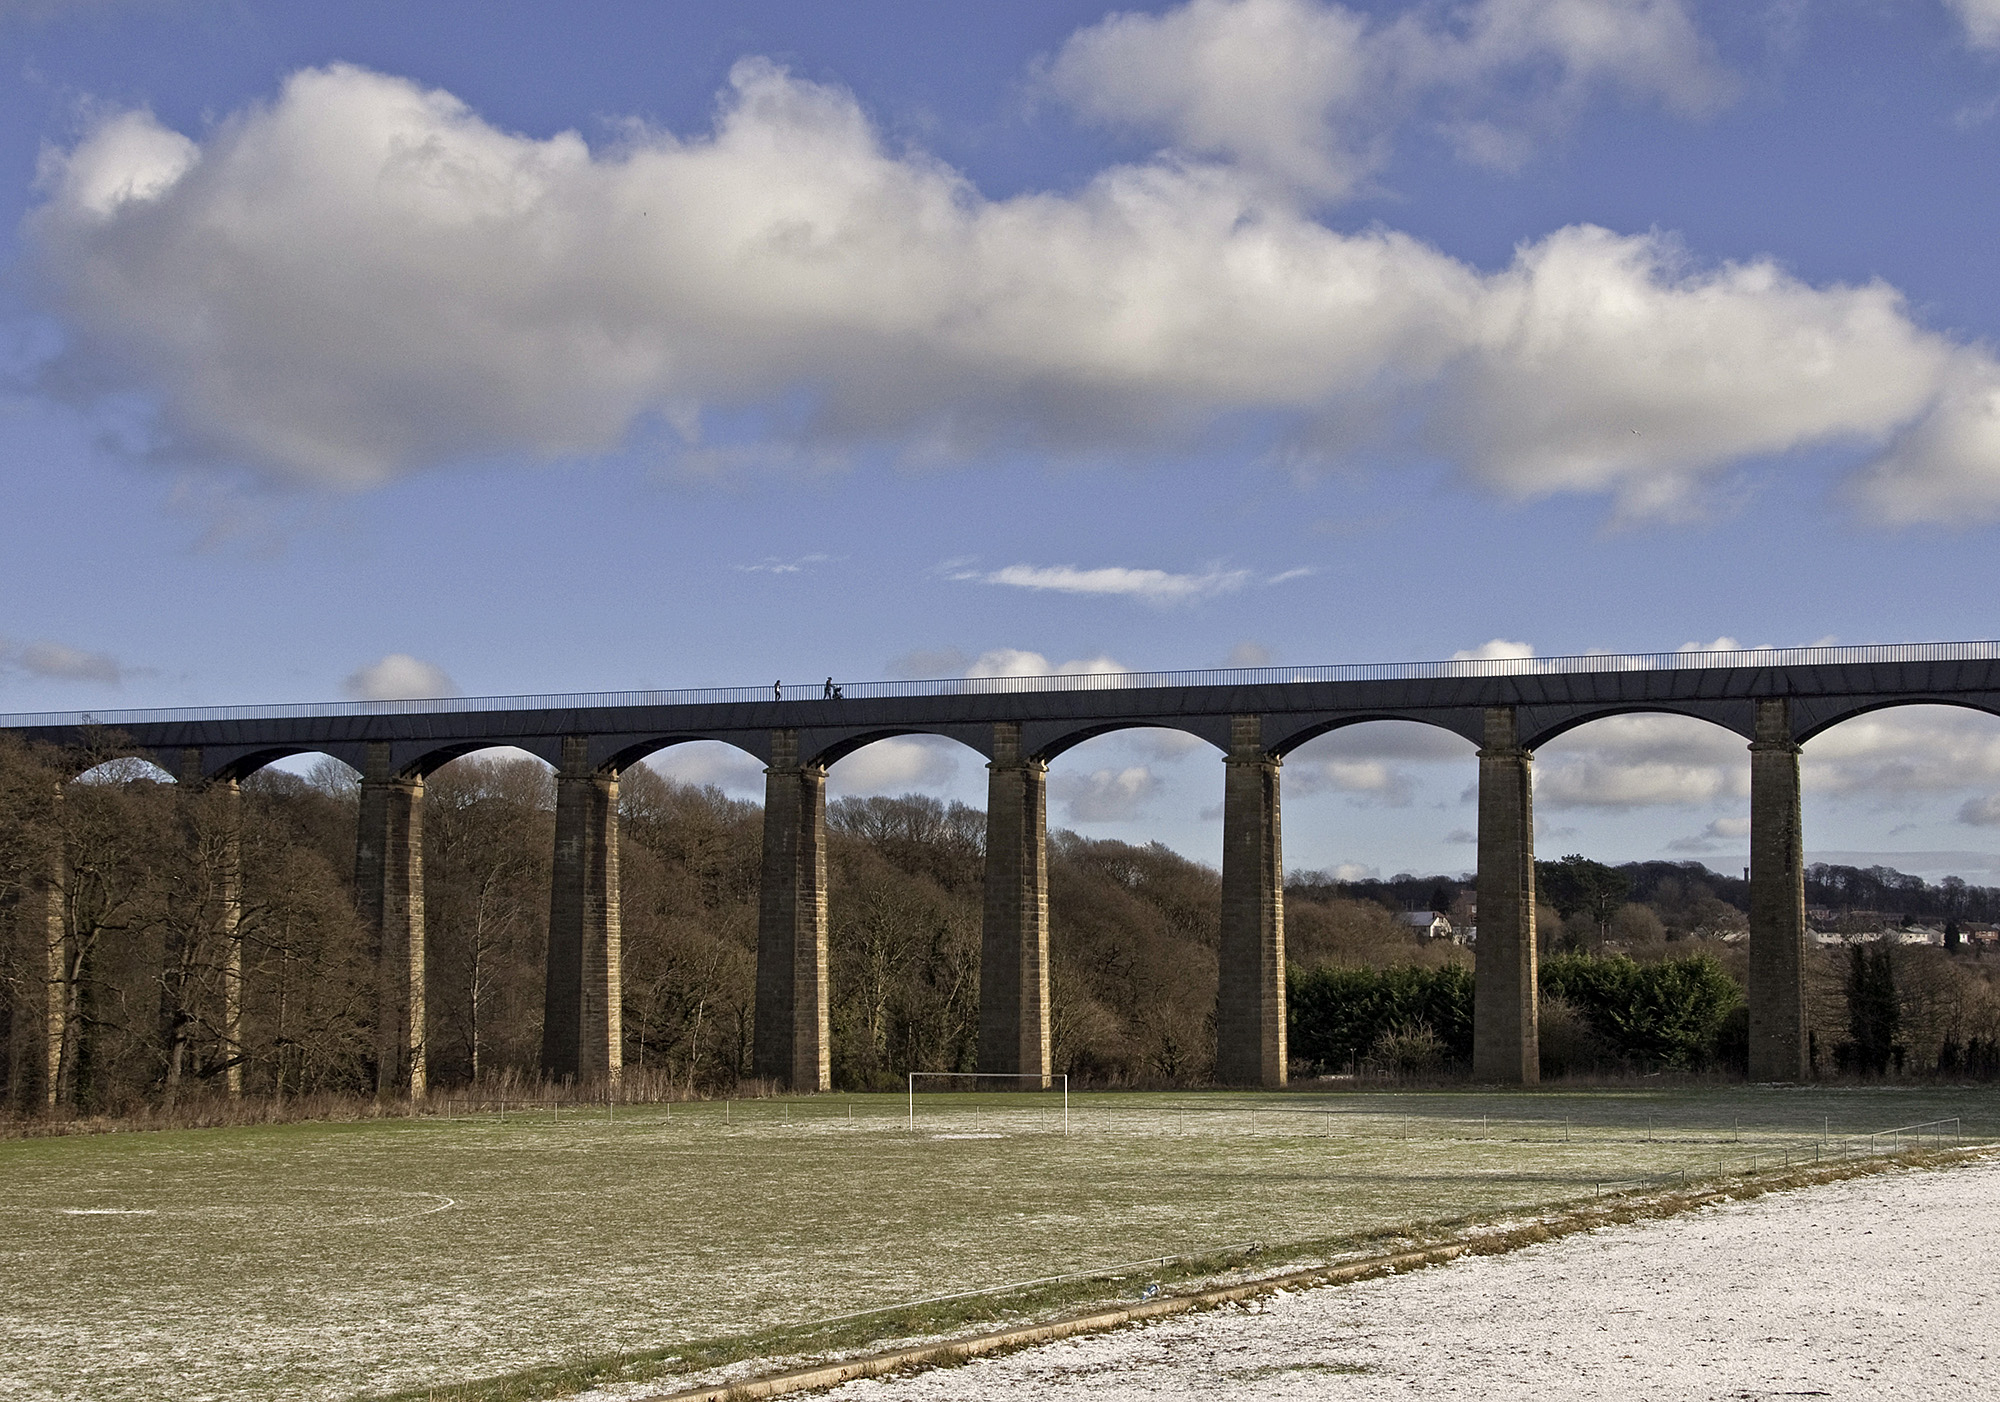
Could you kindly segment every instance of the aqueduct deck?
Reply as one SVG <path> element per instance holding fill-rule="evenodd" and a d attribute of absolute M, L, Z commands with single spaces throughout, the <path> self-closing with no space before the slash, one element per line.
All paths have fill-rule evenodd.
<path fill-rule="evenodd" d="M 898 735 L 946 735 L 988 757 L 989 796 L 981 971 L 980 1070 L 1032 1074 L 1050 1072 L 1045 777 L 1049 761 L 1092 736 L 1139 726 L 1181 730 L 1214 743 L 1225 757 L 1217 1075 L 1227 1083 L 1280 1085 L 1286 1077 L 1283 903 L 1279 777 L 1283 756 L 1315 736 L 1362 721 L 1399 719 L 1442 727 L 1479 745 L 1475 1073 L 1483 1079 L 1532 1083 L 1538 1074 L 1531 758 L 1539 745 L 1588 720 L 1641 712 L 1692 715 L 1745 737 L 1751 762 L 1750 1069 L 1755 1080 L 1793 1080 L 1805 1075 L 1804 908 L 1799 763 L 1800 744 L 1838 721 L 1885 706 L 1932 703 L 2000 713 L 2000 642 L 1974 642 L 1297 668 L 853 684 L 831 697 L 823 684 L 730 690 L 3 716 L 0 728 L 86 756 L 138 752 L 185 782 L 231 791 L 259 767 L 299 753 L 329 753 L 362 773 L 356 868 L 358 898 L 378 951 L 380 1086 L 424 1093 L 422 798 L 425 776 L 462 754 L 507 745 L 538 755 L 556 768 L 558 796 L 542 1065 L 555 1076 L 616 1079 L 621 1061 L 617 781 L 623 768 L 676 743 L 721 740 L 763 760 L 767 777 L 754 1054 L 755 1070 L 804 1091 L 829 1087 L 825 779 L 828 766 L 867 743 Z"/>

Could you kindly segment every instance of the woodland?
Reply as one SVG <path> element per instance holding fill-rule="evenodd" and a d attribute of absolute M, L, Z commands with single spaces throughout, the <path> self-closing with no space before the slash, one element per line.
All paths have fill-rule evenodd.
<path fill-rule="evenodd" d="M 353 772 L 327 759 L 305 774 L 265 768 L 241 784 L 240 924 L 229 942 L 218 918 L 228 816 L 211 793 L 181 788 L 141 761 L 113 757 L 71 781 L 77 763 L 0 738 L 0 1016 L 8 1049 L 5 1098 L 18 1114 L 47 1112 L 34 1070 L 50 997 L 61 1044 L 54 1113 L 116 1115 L 238 1085 L 245 1098 L 367 1093 L 373 1084 L 374 959 L 351 890 L 357 790 Z M 972 1070 L 976 1042 L 984 814 L 965 805 L 911 795 L 839 799 L 828 806 L 833 1079 L 841 1089 L 894 1088 L 908 1069 Z M 1568 856 L 1539 866 L 1544 971 L 1544 1068 L 1551 1074 L 1642 1074 L 1662 1066 L 1727 1075 L 1743 974 L 1744 885 L 1691 862 L 1605 866 Z M 638 766 L 621 783 L 624 1065 L 631 1080 L 677 1096 L 738 1093 L 750 1077 L 761 808 Z M 1083 1086 L 1201 1085 L 1212 1073 L 1220 874 L 1161 845 L 1139 846 L 1056 830 L 1049 835 L 1051 1011 L 1055 1066 Z M 539 761 L 471 756 L 433 773 L 423 796 L 428 1060 L 432 1087 L 532 1083 L 538 1066 L 554 813 L 553 776 Z M 1436 909 L 1462 928 L 1477 922 L 1470 877 L 1408 876 L 1352 883 L 1307 870 L 1288 878 L 1285 909 L 1296 1074 L 1457 1074 L 1466 1031 L 1450 1019 L 1456 988 L 1468 1007 L 1472 948 L 1418 934 L 1403 912 Z M 1853 953 L 1814 950 L 1810 970 L 1816 1063 L 1826 1075 L 1977 1074 L 2000 1029 L 1999 961 L 1970 940 L 1957 950 L 1883 945 L 1866 974 L 1858 1024 Z M 1979 921 L 2000 910 L 2000 892 L 1885 873 L 1815 868 L 1810 895 L 1849 895 L 1855 908 Z M 1654 1044 L 1606 1033 L 1605 999 L 1659 997 L 1675 987 L 1698 1003 Z M 61 904 L 53 959 L 48 922 L 27 918 L 39 885 Z M 240 1025 L 228 1036 L 224 984 L 240 977 Z"/>

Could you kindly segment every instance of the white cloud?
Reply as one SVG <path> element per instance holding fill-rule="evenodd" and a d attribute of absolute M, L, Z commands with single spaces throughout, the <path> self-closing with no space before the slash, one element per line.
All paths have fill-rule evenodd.
<path fill-rule="evenodd" d="M 1725 848 L 1743 851 L 1749 834 L 1750 826 L 1748 818 L 1718 818 L 1713 820 L 1698 834 L 1669 841 L 1666 845 L 1669 851 L 1692 854 L 1709 853 Z"/>
<path fill-rule="evenodd" d="M 1094 595 L 1129 596 L 1153 603 L 1180 603 L 1238 590 L 1249 577 L 1248 570 L 1212 570 L 1201 575 L 1173 573 L 1156 569 L 1109 567 L 1082 569 L 1067 566 L 1045 567 L 1018 564 L 984 574 L 959 574 L 954 578 L 977 578 L 986 583 L 1033 590 Z"/>
<path fill-rule="evenodd" d="M 1056 771 L 1048 779 L 1049 795 L 1060 802 L 1070 821 L 1083 824 L 1121 822 L 1140 816 L 1146 804 L 1161 788 L 1160 782 L 1147 767 L 1134 766 L 1121 769 L 1099 769 L 1084 775 Z"/>
<path fill-rule="evenodd" d="M 1904 429 L 1853 486 L 1864 511 L 1892 524 L 1991 519 L 2000 508 L 2000 367 L 1984 362 L 1954 367 L 1930 412 Z"/>
<path fill-rule="evenodd" d="M 197 146 L 140 112 L 119 115 L 46 164 L 43 201 L 24 225 L 31 264 L 68 337 L 66 385 L 95 384 L 157 402 L 160 451 L 249 466 L 295 482 L 359 488 L 438 463 L 513 452 L 549 457 L 607 452 L 658 420 L 697 450 L 706 413 L 805 403 L 744 453 L 803 461 L 879 443 L 915 459 L 969 459 L 999 448 L 1093 455 L 1191 449 L 1228 424 L 1277 424 L 1284 456 L 1310 466 L 1352 451 L 1363 423 L 1421 425 L 1404 450 L 1445 454 L 1471 479 L 1508 494 L 1610 493 L 1624 517 L 1685 514 L 1737 462 L 1821 444 L 1893 445 L 1865 489 L 1891 520 L 2000 513 L 1979 457 L 2000 372 L 1985 353 L 1918 328 L 1891 287 L 1808 286 L 1768 261 L 1700 266 L 1667 238 L 1574 226 L 1522 245 L 1510 266 L 1485 273 L 1394 230 L 1337 231 L 1316 222 L 1240 171 L 1168 160 L 1107 170 L 1076 192 L 990 200 L 932 158 L 886 149 L 851 96 L 750 59 L 735 67 L 711 137 L 644 131 L 595 152 L 574 132 L 539 141 L 497 130 L 448 94 L 344 65 L 295 73 L 274 100 L 220 121 Z M 1435 53 L 1554 55 L 1560 73 L 1646 73 L 1607 15 L 1651 33 L 1679 8 L 1636 0 L 1491 0 L 1464 15 Z M 1238 586 L 1237 573 L 1015 568 L 1011 583 L 1174 599 Z"/>
<path fill-rule="evenodd" d="M 731 745 L 712 741 L 698 741 L 674 745 L 648 757 L 643 763 L 662 775 L 683 784 L 714 786 L 734 795 L 762 797 L 765 789 L 764 767 L 755 757 Z"/>
<path fill-rule="evenodd" d="M 457 687 L 446 673 L 436 665 L 403 653 L 392 653 L 350 675 L 342 684 L 343 693 L 356 700 L 377 701 L 447 697 L 457 695 Z"/>
<path fill-rule="evenodd" d="M 1286 757 L 1283 782 L 1288 796 L 1299 797 L 1328 792 L 1349 794 L 1355 803 L 1370 806 L 1405 807 L 1415 800 L 1421 785 L 1409 766 L 1447 765 L 1462 771 L 1473 758 L 1474 747 L 1462 738 L 1438 727 L 1404 722 L 1371 722 L 1340 728 L 1305 743 Z"/>
<path fill-rule="evenodd" d="M 1379 761 L 1323 758 L 1303 761 L 1289 760 L 1284 769 L 1284 784 L 1289 793 L 1301 795 L 1330 791 L 1347 793 L 1374 804 L 1395 807 L 1407 806 L 1415 795 L 1415 786 L 1410 776 L 1398 768 Z"/>
<path fill-rule="evenodd" d="M 1261 668 L 1270 666 L 1273 660 L 1273 653 L 1269 647 L 1254 640 L 1243 640 L 1234 645 L 1225 660 L 1225 666 L 1231 668 Z"/>
<path fill-rule="evenodd" d="M 1921 806 L 1928 797 L 1976 787 L 2000 789 L 2000 723 L 1991 717 L 1961 709 L 1928 706 L 1895 708 L 1871 712 L 1834 726 L 1805 744 L 1802 759 L 1802 783 L 1808 795 L 1864 799 L 1880 809 Z"/>
<path fill-rule="evenodd" d="M 961 749 L 955 742 L 935 737 L 911 736 L 879 740 L 839 760 L 828 772 L 828 790 L 834 796 L 858 796 L 901 793 L 945 787 L 956 777 Z"/>
<path fill-rule="evenodd" d="M 1717 727 L 1681 716 L 1629 715 L 1597 721 L 1561 736 L 1538 753 L 1533 792 L 1537 807 L 1551 812 L 1572 809 L 1627 809 L 1663 806 L 1698 806 L 1722 800 L 1748 800 L 1748 761 L 1746 741 Z"/>
<path fill-rule="evenodd" d="M 1453 652 L 1450 661 L 1519 659 L 1531 658 L 1536 654 L 1531 644 L 1496 638 L 1474 648 Z"/>
<path fill-rule="evenodd" d="M 1403 721 L 1376 721 L 1345 726 L 1317 737 L 1296 749 L 1286 760 L 1288 770 L 1296 764 L 1315 759 L 1373 760 L 1386 759 L 1424 763 L 1462 764 L 1473 759 L 1477 748 L 1464 738 L 1437 726 Z"/>
<path fill-rule="evenodd" d="M 790 559 L 770 557 L 753 564 L 733 566 L 738 573 L 766 573 L 776 575 L 800 574 L 806 572 L 815 566 L 829 562 L 834 558 L 824 554 L 814 553 Z"/>
<path fill-rule="evenodd" d="M 1325 198 L 1350 193 L 1385 163 L 1396 129 L 1424 110 L 1473 161 L 1506 167 L 1519 165 L 1534 134 L 1564 121 L 1592 92 L 1612 87 L 1690 113 L 1707 112 L 1726 98 L 1732 83 L 1715 65 L 1680 0 L 1482 0 L 1450 9 L 1422 4 L 1386 21 L 1318 0 L 1193 0 L 1157 16 L 1123 11 L 1073 35 L 1046 67 L 1047 84 L 1085 119 L 1162 138 L 1190 156 L 1224 158 Z"/>
<path fill-rule="evenodd" d="M 1595 722 L 1551 741 L 1536 757 L 1535 799 L 1539 810 L 1624 809 L 1746 804 L 1749 791 L 1749 760 L 1744 739 L 1693 719 L 1658 715 L 1632 715 Z M 1832 727 L 1805 744 L 1801 762 L 1802 786 L 1809 801 L 1861 802 L 1877 809 L 1921 809 L 1945 797 L 1984 787 L 2000 792 L 2000 724 L 1993 718 L 1954 708 L 1923 706 L 1874 711 Z M 1734 840 L 1748 830 L 1735 812 L 1714 821 L 1699 840 Z M 1977 794 L 1957 808 L 1959 821 L 1978 824 L 1990 807 Z"/>
<path fill-rule="evenodd" d="M 1520 250 L 1513 266 L 1484 282 L 1469 326 L 1471 345 L 1441 376 L 1446 392 L 1427 430 L 1432 441 L 1498 489 L 1522 496 L 1558 491 L 1611 493 L 1622 517 L 1683 517 L 1699 509 L 1702 489 L 1721 468 L 1745 457 L 1777 455 L 1817 441 L 1873 442 L 1926 414 L 1954 357 L 1987 367 L 1983 351 L 1956 351 L 1909 322 L 1899 293 L 1882 284 L 1819 289 L 1797 281 L 1768 261 L 1696 269 L 1666 237 L 1620 237 L 1600 228 L 1565 229 Z"/>
<path fill-rule="evenodd" d="M 27 644 L 10 656 L 0 649 L 0 664 L 11 665 L 35 677 L 53 680 L 94 682 L 116 687 L 141 670 L 125 667 L 111 654 L 83 650 L 61 643 L 46 640 Z"/>
<path fill-rule="evenodd" d="M 1957 16 L 1964 30 L 1967 41 L 1972 47 L 1988 49 L 2000 48 L 2000 0 L 1945 0 L 1946 4 Z"/>
<path fill-rule="evenodd" d="M 965 675 L 972 678 L 1031 677 L 1059 675 L 1112 675 L 1129 673 L 1130 669 L 1105 656 L 1069 660 L 1053 667 L 1041 653 L 1011 648 L 1000 648 L 984 652 L 966 668 Z"/>

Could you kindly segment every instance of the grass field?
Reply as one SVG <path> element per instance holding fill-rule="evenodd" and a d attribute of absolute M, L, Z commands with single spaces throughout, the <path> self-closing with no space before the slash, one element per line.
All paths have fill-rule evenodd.
<path fill-rule="evenodd" d="M 1197 1253 L 1252 1240 L 1275 1245 L 1589 1197 L 1600 1183 L 1686 1170 L 1691 1177 L 1815 1153 L 1822 1140 L 1957 1115 L 1967 1139 L 2000 1140 L 2000 1091 L 1735 1088 L 1644 1091 L 1077 1095 L 1065 1138 L 1055 1096 L 922 1095 L 911 1134 L 902 1097 L 842 1097 L 534 1113 L 0 1142 L 0 1398 L 343 1398 L 795 1323 L 1147 1257 Z"/>

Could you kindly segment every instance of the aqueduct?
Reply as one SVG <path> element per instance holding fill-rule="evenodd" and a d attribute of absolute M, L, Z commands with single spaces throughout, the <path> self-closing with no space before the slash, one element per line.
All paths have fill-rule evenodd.
<path fill-rule="evenodd" d="M 846 753 L 900 734 L 951 736 L 987 756 L 989 777 L 978 1053 L 980 1070 L 1046 1076 L 1051 1069 L 1045 779 L 1049 760 L 1097 734 L 1140 726 L 1184 730 L 1224 750 L 1223 856 L 1216 1073 L 1226 1084 L 1282 1085 L 1287 1074 L 1280 770 L 1285 755 L 1319 734 L 1364 721 L 1402 719 L 1445 728 L 1479 745 L 1474 1075 L 1487 1081 L 1532 1082 L 1538 1077 L 1532 755 L 1541 744 L 1592 719 L 1642 712 L 1692 715 L 1748 740 L 1751 767 L 1750 1074 L 1754 1080 L 1798 1080 L 1806 1073 L 1803 856 L 1799 760 L 1801 743 L 1837 722 L 1887 705 L 1948 704 L 2000 714 L 2000 643 L 1978 642 L 850 684 L 832 697 L 820 686 L 0 717 L 0 729 L 81 752 L 109 732 L 186 783 L 233 794 L 242 778 L 283 757 L 321 751 L 362 774 L 355 862 L 358 901 L 377 948 L 380 1087 L 425 1092 L 422 800 L 425 777 L 454 758 L 486 747 L 519 747 L 556 766 L 557 804 L 542 1064 L 552 1077 L 615 1081 L 621 1064 L 618 790 L 621 771 L 657 750 L 696 739 L 727 742 L 764 761 L 766 777 L 753 1069 L 803 1092 L 830 1087 L 825 772 Z"/>

